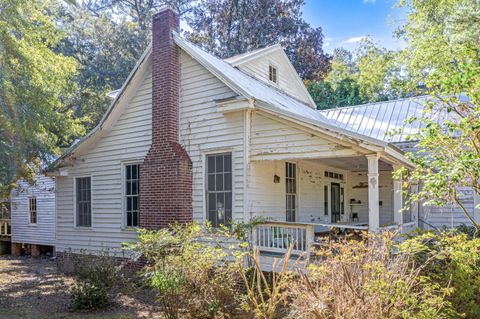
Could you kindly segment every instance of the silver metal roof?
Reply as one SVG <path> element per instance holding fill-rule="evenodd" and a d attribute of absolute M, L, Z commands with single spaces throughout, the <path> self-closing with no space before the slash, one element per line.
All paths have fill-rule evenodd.
<path fill-rule="evenodd" d="M 418 132 L 418 130 L 421 124 L 418 120 L 411 123 L 407 123 L 410 118 L 421 118 L 427 115 L 425 111 L 425 103 L 429 97 L 423 96 L 419 97 L 395 100 L 361 105 L 349 107 L 338 108 L 319 111 L 324 115 L 331 120 L 336 121 L 341 128 L 388 142 L 403 142 L 407 140 L 407 136 Z M 445 112 L 443 111 L 439 114 L 434 112 L 428 114 L 431 118 L 435 118 L 437 122 L 442 122 L 445 118 Z"/>

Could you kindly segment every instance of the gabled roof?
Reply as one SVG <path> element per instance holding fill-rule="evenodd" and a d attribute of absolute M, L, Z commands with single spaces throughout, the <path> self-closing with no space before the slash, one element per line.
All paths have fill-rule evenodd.
<path fill-rule="evenodd" d="M 251 61 L 258 59 L 262 57 L 276 52 L 281 55 L 289 71 L 297 83 L 298 87 L 303 91 L 308 100 L 310 107 L 316 109 L 316 104 L 309 93 L 304 83 L 280 44 L 276 44 L 271 46 L 237 55 L 224 60 L 233 66 L 238 67 Z"/>
<path fill-rule="evenodd" d="M 323 113 L 311 108 L 310 106 L 275 88 L 242 72 L 228 63 L 206 52 L 173 32 L 173 38 L 176 44 L 186 52 L 239 95 L 255 101 L 255 106 L 268 112 L 274 113 L 298 121 L 311 125 L 320 129 L 343 135 L 348 138 L 364 142 L 368 145 L 380 147 L 384 149 L 391 147 L 386 141 L 358 133 L 348 127 L 342 128 L 342 123 L 328 117 Z M 81 148 L 85 148 L 94 143 L 95 137 L 99 137 L 102 130 L 112 125 L 118 115 L 112 116 L 118 106 L 126 103 L 127 96 L 126 92 L 131 89 L 132 84 L 141 74 L 140 69 L 144 69 L 151 53 L 150 45 L 139 60 L 98 125 L 84 137 L 75 144 L 63 155 L 52 164 L 49 169 L 54 169 L 60 167 L 62 162 Z M 401 153 L 394 146 L 391 151 L 401 157 Z"/>
<path fill-rule="evenodd" d="M 233 56 L 223 60 L 234 66 L 236 66 L 247 62 L 278 50 L 283 50 L 280 44 L 274 44 L 276 45 L 267 46 L 267 47 L 244 53 Z"/>
<path fill-rule="evenodd" d="M 248 75 L 233 67 L 228 63 L 208 53 L 176 34 L 175 33 L 174 39 L 177 44 L 190 55 L 238 94 L 246 98 L 255 100 L 260 108 L 290 117 L 319 127 L 320 128 L 330 130 L 358 140 L 362 140 L 371 144 L 384 147 L 388 145 L 383 141 L 339 127 L 336 121 L 330 119 L 320 112 L 311 108 L 310 106 Z"/>
<path fill-rule="evenodd" d="M 409 98 L 367 104 L 349 107 L 344 107 L 320 111 L 328 119 L 335 121 L 340 128 L 348 130 L 377 139 L 392 143 L 403 142 L 407 140 L 407 136 L 418 133 L 419 129 L 423 123 L 418 121 L 408 122 L 413 118 L 421 118 L 428 116 L 439 124 L 451 116 L 447 114 L 445 108 L 440 108 L 440 111 L 434 109 L 426 115 L 425 109 L 427 100 L 433 98 L 425 96 Z"/>

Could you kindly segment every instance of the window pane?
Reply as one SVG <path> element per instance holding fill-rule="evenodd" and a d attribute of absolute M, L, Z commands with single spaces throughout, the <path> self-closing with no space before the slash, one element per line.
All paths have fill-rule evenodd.
<path fill-rule="evenodd" d="M 213 156 L 208 156 L 208 173 L 214 173 L 215 171 L 215 157 Z"/>
<path fill-rule="evenodd" d="M 230 173 L 225 173 L 224 176 L 224 189 L 227 190 L 231 190 L 232 188 L 232 174 Z"/>
<path fill-rule="evenodd" d="M 207 187 L 208 191 L 214 191 L 215 189 L 215 174 L 209 174 L 208 177 L 208 185 Z"/>
<path fill-rule="evenodd" d="M 232 170 L 232 158 L 231 154 L 229 154 L 224 156 L 224 168 L 225 172 L 231 172 Z"/>
<path fill-rule="evenodd" d="M 216 175 L 216 190 L 219 191 L 223 191 L 224 189 L 223 178 L 223 174 L 221 173 L 217 174 Z"/>
<path fill-rule="evenodd" d="M 221 155 L 216 157 L 216 164 L 215 171 L 218 172 L 223 172 L 224 165 L 223 164 L 223 155 L 222 157 Z"/>

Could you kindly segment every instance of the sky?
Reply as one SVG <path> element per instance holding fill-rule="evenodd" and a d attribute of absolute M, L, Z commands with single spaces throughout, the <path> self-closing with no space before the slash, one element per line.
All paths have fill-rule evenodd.
<path fill-rule="evenodd" d="M 369 36 L 378 44 L 387 48 L 393 50 L 403 47 L 403 43 L 393 37 L 393 33 L 396 28 L 405 21 L 405 10 L 395 7 L 397 0 L 307 0 L 303 10 L 303 18 L 314 27 L 322 27 L 324 36 L 324 50 L 331 54 L 336 47 L 343 47 L 349 50 L 353 50 L 358 46 L 358 42 L 364 37 Z"/>

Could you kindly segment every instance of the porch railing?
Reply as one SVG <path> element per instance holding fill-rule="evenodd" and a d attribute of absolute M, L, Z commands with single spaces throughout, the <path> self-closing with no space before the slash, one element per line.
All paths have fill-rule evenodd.
<path fill-rule="evenodd" d="M 9 219 L 0 219 L 0 236 L 5 236 L 10 237 L 11 235 L 11 220 Z"/>
<path fill-rule="evenodd" d="M 292 244 L 292 254 L 309 254 L 314 238 L 314 226 L 310 224 L 295 223 L 271 221 L 272 222 L 266 222 L 256 226 L 253 231 L 252 238 L 252 245 L 262 251 L 277 253 L 285 253 Z"/>

